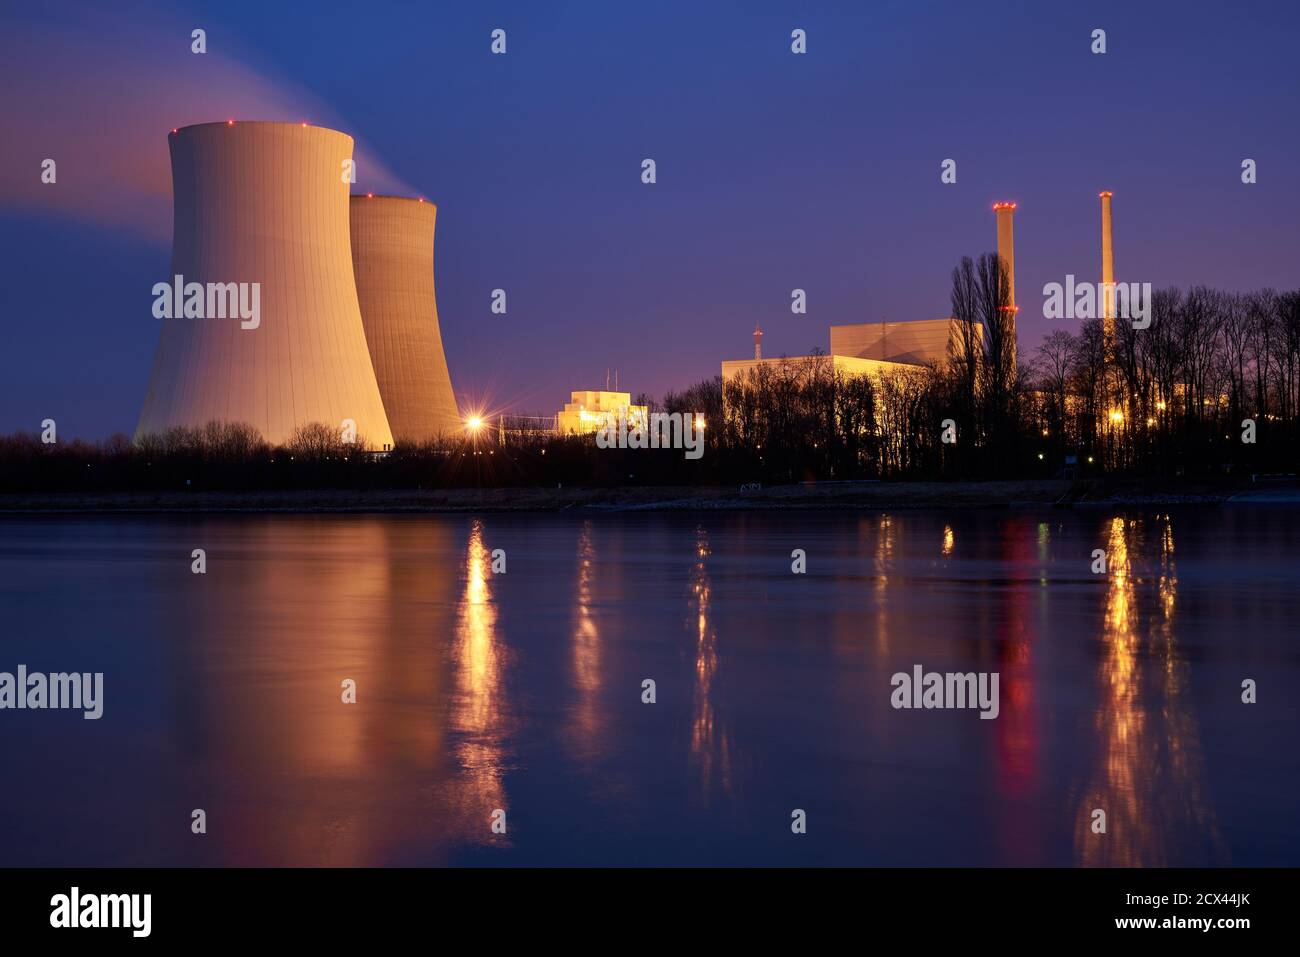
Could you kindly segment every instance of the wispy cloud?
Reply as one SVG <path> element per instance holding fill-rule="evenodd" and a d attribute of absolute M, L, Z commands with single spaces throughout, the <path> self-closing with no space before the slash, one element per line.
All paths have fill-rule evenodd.
<path fill-rule="evenodd" d="M 200 55 L 190 53 L 190 26 L 167 13 L 154 16 L 146 26 L 86 6 L 55 21 L 12 18 L 0 41 L 0 87 L 6 91 L 5 121 L 0 126 L 0 153 L 8 158 L 0 174 L 0 206 L 27 213 L 56 215 L 129 231 L 167 243 L 171 233 L 171 183 L 167 136 L 171 128 L 226 119 L 304 121 L 344 130 L 356 139 L 358 190 L 413 195 L 418 193 L 385 168 L 350 125 L 311 93 L 221 53 L 210 43 L 210 52 Z M 48 157 L 57 161 L 58 183 L 53 188 L 40 182 L 41 162 Z"/>

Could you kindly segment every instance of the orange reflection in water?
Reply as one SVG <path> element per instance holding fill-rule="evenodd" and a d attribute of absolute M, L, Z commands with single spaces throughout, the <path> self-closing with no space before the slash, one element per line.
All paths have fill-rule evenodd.
<path fill-rule="evenodd" d="M 400 855 L 413 844 L 432 850 L 448 829 L 428 827 L 430 795 L 408 785 L 413 780 L 438 780 L 445 775 L 442 714 L 430 708 L 443 699 L 445 660 L 441 648 L 428 637 L 450 630 L 455 576 L 445 570 L 455 542 L 443 527 L 356 518 L 328 520 L 276 517 L 239 522 L 205 521 L 197 532 L 221 562 L 208 573 L 219 588 L 192 587 L 165 605 L 176 635 L 171 663 L 177 685 L 192 690 L 177 702 L 175 748 L 191 759 L 175 800 L 207 810 L 211 827 L 221 826 L 222 840 L 184 845 L 174 863 L 359 866 Z M 341 681 L 356 681 L 356 704 L 343 702 Z M 444 572 L 430 574 L 430 559 L 437 557 Z"/>
<path fill-rule="evenodd" d="M 569 747 L 582 759 L 590 762 L 600 757 L 604 749 L 607 720 L 601 713 L 600 700 L 602 657 L 601 639 L 594 609 L 597 562 L 591 520 L 583 522 L 579 535 L 572 633 L 572 662 L 575 702 L 572 710 L 573 730 L 565 736 Z"/>
<path fill-rule="evenodd" d="M 1174 627 L 1178 582 L 1174 560 L 1172 527 L 1167 516 L 1160 520 L 1159 572 L 1156 581 L 1156 606 L 1144 628 L 1138 608 L 1138 587 L 1152 584 L 1136 577 L 1133 549 L 1142 542 L 1143 522 L 1116 517 L 1109 522 L 1107 543 L 1108 583 L 1103 619 L 1104 656 L 1099 669 L 1101 698 L 1097 715 L 1098 765 L 1077 814 L 1076 858 L 1085 866 L 1156 866 L 1223 862 L 1224 846 L 1203 788 L 1204 770 L 1197 727 L 1185 700 L 1186 664 L 1176 646 Z M 1092 812 L 1098 808 L 1106 811 L 1106 834 L 1092 833 Z M 1193 848 L 1177 861 L 1169 861 L 1170 846 Z M 1184 840 L 1189 833 L 1201 835 L 1199 855 L 1195 843 Z"/>
<path fill-rule="evenodd" d="M 691 738 L 691 760 L 697 769 L 701 798 L 707 802 L 716 786 L 727 796 L 732 792 L 733 744 L 730 733 L 718 717 L 713 700 L 713 688 L 718 666 L 717 639 L 716 630 L 710 621 L 711 599 L 711 581 L 706 562 L 710 552 L 707 535 L 703 528 L 698 528 L 695 546 L 695 561 L 690 574 L 690 607 L 694 610 L 695 638 L 695 680 L 693 696 Z"/>
<path fill-rule="evenodd" d="M 892 563 L 894 547 L 894 531 L 892 519 L 886 514 L 879 517 L 874 560 L 875 592 L 877 612 L 876 638 L 878 649 L 882 654 L 887 652 L 889 647 L 889 613 L 888 608 L 889 578 L 888 572 Z"/>
<path fill-rule="evenodd" d="M 502 649 L 495 633 L 497 610 L 491 596 L 491 556 L 483 540 L 483 524 L 477 520 L 472 523 L 467 546 L 464 593 L 459 605 L 456 632 L 452 655 L 456 673 L 456 690 L 451 703 L 450 726 L 457 739 L 456 754 L 467 778 L 461 794 L 462 810 L 468 817 L 467 833 L 504 841 L 505 835 L 492 835 L 487 827 L 494 809 L 508 810 L 503 784 L 505 723 L 502 711 Z M 482 819 L 481 830 L 475 831 L 472 821 Z"/>

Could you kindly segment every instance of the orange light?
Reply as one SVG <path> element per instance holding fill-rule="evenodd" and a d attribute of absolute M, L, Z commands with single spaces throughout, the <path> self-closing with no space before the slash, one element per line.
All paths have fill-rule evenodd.
<path fill-rule="evenodd" d="M 1103 198 L 1110 197 L 1114 194 L 1109 191 L 1104 191 L 1099 193 L 1099 197 Z"/>
<path fill-rule="evenodd" d="M 373 198 L 374 196 L 375 195 L 371 192 L 366 194 L 368 198 Z"/>
<path fill-rule="evenodd" d="M 233 126 L 235 122 L 234 119 L 228 119 L 227 121 L 227 125 L 229 126 Z"/>

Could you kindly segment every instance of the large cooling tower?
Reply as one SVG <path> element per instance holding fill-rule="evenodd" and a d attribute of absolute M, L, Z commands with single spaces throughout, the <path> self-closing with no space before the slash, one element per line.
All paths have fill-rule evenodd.
<path fill-rule="evenodd" d="M 349 186 L 344 177 L 344 163 L 352 158 L 352 138 L 334 130 L 298 124 L 241 121 L 188 126 L 170 135 L 174 200 L 174 233 L 170 282 L 179 274 L 185 283 L 260 283 L 260 317 L 256 329 L 236 318 L 164 318 L 152 375 L 136 435 L 219 420 L 250 423 L 271 443 L 287 443 L 296 427 L 320 422 L 344 437 L 353 423 L 357 438 L 376 450 L 390 447 L 393 441 L 366 342 L 353 275 L 349 238 Z"/>
<path fill-rule="evenodd" d="M 366 337 L 388 419 L 397 441 L 420 442 L 462 430 L 441 339 L 434 288 L 434 242 L 436 205 L 420 200 L 389 196 L 353 196 L 351 202 L 351 242 L 353 267 Z"/>

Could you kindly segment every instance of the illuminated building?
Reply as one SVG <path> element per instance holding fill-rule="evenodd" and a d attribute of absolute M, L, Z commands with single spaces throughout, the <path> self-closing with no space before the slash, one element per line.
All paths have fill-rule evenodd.
<path fill-rule="evenodd" d="M 961 352 L 961 323 L 952 317 L 940 319 L 834 325 L 830 327 L 831 355 L 911 365 L 943 364 Z M 977 334 L 982 340 L 983 326 L 977 323 Z"/>
<path fill-rule="evenodd" d="M 625 391 L 572 391 L 570 400 L 556 416 L 556 430 L 561 434 L 585 434 L 598 432 L 611 417 L 616 421 L 620 419 L 626 420 L 629 428 L 644 427 L 647 420 L 647 406 L 631 404 L 631 394 Z"/>

